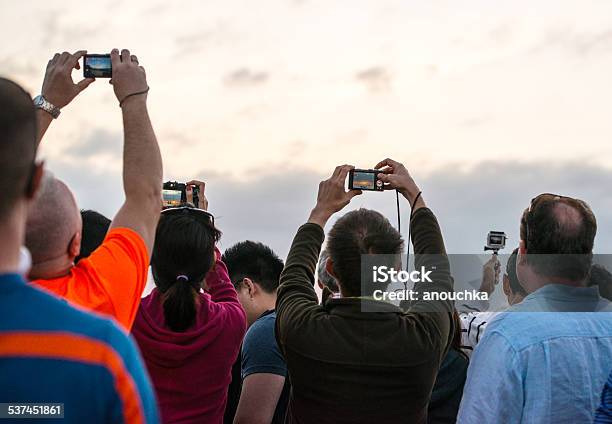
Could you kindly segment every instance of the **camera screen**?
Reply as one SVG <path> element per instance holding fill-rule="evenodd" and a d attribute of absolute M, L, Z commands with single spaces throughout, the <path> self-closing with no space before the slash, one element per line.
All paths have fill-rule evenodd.
<path fill-rule="evenodd" d="M 375 190 L 376 180 L 376 174 L 368 172 L 354 172 L 353 177 L 353 186 L 352 188 L 356 189 L 371 190 Z"/>
<path fill-rule="evenodd" d="M 182 192 L 179 190 L 172 190 L 162 189 L 163 201 L 163 207 L 176 207 L 181 205 L 182 197 Z"/>
<path fill-rule="evenodd" d="M 503 242 L 502 237 L 500 236 L 490 236 L 490 244 L 495 245 L 501 245 Z"/>
<path fill-rule="evenodd" d="M 111 75 L 112 66 L 110 56 L 85 56 L 84 63 L 84 71 L 85 75 L 93 77 L 110 77 Z"/>

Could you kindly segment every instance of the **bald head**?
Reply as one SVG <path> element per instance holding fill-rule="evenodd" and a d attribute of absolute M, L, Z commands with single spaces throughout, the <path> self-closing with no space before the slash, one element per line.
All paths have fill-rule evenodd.
<path fill-rule="evenodd" d="M 529 256 L 529 261 L 537 272 L 542 275 L 572 281 L 584 281 L 589 273 L 592 261 L 592 253 L 597 227 L 595 216 L 589 206 L 581 200 L 560 196 L 549 195 L 532 204 L 532 208 L 524 211 L 521 224 L 521 238 L 525 244 L 525 248 Z"/>
<path fill-rule="evenodd" d="M 71 252 L 71 244 L 78 233 L 78 243 L 80 248 L 80 235 L 82 224 L 79 210 L 72 192 L 65 184 L 50 173 L 45 173 L 38 195 L 29 209 L 26 227 L 26 246 L 30 251 L 34 266 L 42 262 L 58 259 L 66 255 L 71 261 L 78 252 Z"/>

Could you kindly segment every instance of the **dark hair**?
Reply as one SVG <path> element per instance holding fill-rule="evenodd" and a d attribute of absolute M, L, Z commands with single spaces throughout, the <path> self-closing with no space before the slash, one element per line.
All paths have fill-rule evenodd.
<path fill-rule="evenodd" d="M 157 227 L 155 241 L 151 259 L 152 274 L 157 287 L 163 295 L 163 303 L 165 323 L 172 330 L 178 332 L 185 331 L 195 322 L 198 294 L 201 289 L 204 278 L 214 265 L 215 261 L 215 245 L 220 238 L 221 232 L 215 228 L 207 217 L 198 213 L 196 209 L 185 209 L 180 213 L 167 214 L 162 213 Z"/>
<path fill-rule="evenodd" d="M 532 202 L 531 210 L 525 210 L 521 220 L 521 238 L 525 243 L 527 251 L 527 261 L 536 272 L 544 276 L 563 278 L 573 281 L 583 280 L 588 276 L 592 263 L 592 251 L 597 228 L 595 216 L 588 205 L 580 200 L 561 196 L 549 195 L 544 197 L 540 201 Z M 579 219 L 569 216 L 574 209 L 579 215 Z"/>
<path fill-rule="evenodd" d="M 272 293 L 278 288 L 280 275 L 284 267 L 283 261 L 267 246 L 259 242 L 247 240 L 236 244 L 226 250 L 222 257 L 223 261 L 227 266 L 231 281 L 238 287 L 244 278 L 249 278 L 256 283 L 267 293 Z"/>
<path fill-rule="evenodd" d="M 333 268 L 342 290 L 344 296 L 352 296 L 369 295 L 373 287 L 363 287 L 369 293 L 362 293 L 361 270 L 361 254 L 378 254 L 393 255 L 401 253 L 404 243 L 400 234 L 383 215 L 375 211 L 361 208 L 357 210 L 349 212 L 336 221 L 328 235 L 327 249 L 333 262 Z"/>
<path fill-rule="evenodd" d="M 612 301 L 612 274 L 604 266 L 597 264 L 592 265 L 590 272 L 589 286 L 598 286 L 600 296 Z"/>
<path fill-rule="evenodd" d="M 91 253 L 101 245 L 105 238 L 111 223 L 111 220 L 96 211 L 90 210 L 81 210 L 82 226 L 82 236 L 80 253 L 75 259 L 75 263 L 78 263 L 81 259 L 89 257 Z"/>
<path fill-rule="evenodd" d="M 508 277 L 509 283 L 510 288 L 513 293 L 521 294 L 526 296 L 527 294 L 525 290 L 519 282 L 516 270 L 516 265 L 518 253 L 518 248 L 515 248 L 511 254 L 508 258 L 506 266 L 506 273 Z"/>
<path fill-rule="evenodd" d="M 34 105 L 30 95 L 14 82 L 4 78 L 0 78 L 0 127 L 0 190 L 2 197 L 0 204 L 0 219 L 4 218 L 13 208 L 18 200 L 24 197 L 29 188 L 33 175 L 37 144 L 37 125 Z"/>

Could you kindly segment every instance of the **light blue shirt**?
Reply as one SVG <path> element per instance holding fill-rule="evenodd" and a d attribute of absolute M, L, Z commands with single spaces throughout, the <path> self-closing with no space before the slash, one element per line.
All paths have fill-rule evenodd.
<path fill-rule="evenodd" d="M 519 304 L 500 314 L 491 322 L 471 358 L 468 374 L 458 418 L 458 423 L 590 423 L 599 404 L 602 389 L 612 368 L 612 304 L 599 296 L 597 287 L 581 288 L 550 284 L 529 295 Z"/>

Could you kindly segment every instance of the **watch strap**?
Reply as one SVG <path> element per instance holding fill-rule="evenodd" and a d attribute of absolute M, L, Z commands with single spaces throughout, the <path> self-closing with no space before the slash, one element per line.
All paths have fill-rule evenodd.
<path fill-rule="evenodd" d="M 36 108 L 41 109 L 48 113 L 55 119 L 59 116 L 61 112 L 60 108 L 57 107 L 51 103 L 42 95 L 39 95 L 34 98 L 34 104 Z"/>

